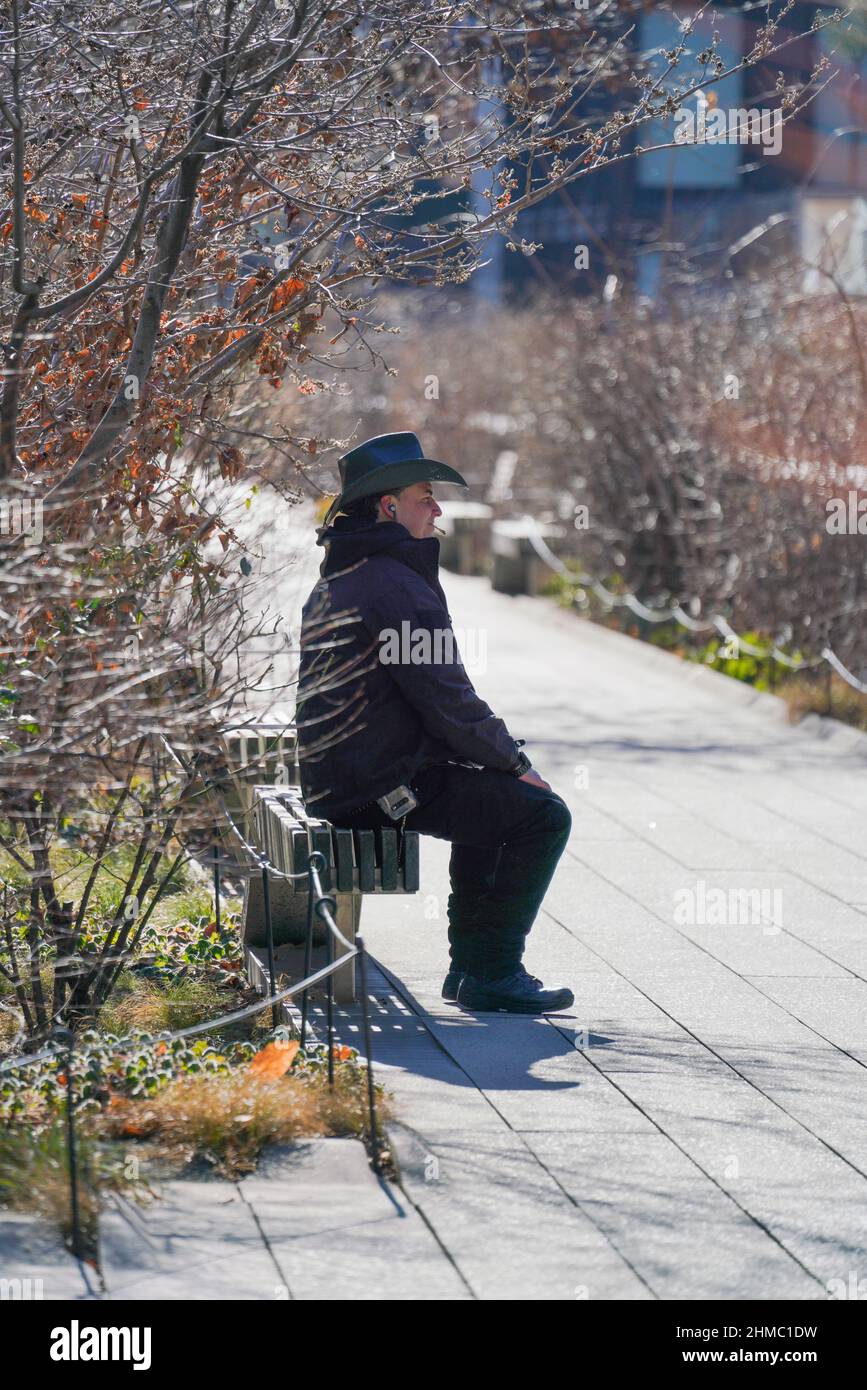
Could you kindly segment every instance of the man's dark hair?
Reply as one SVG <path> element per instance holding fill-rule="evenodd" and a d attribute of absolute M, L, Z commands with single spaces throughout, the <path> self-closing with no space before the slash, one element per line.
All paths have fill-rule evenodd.
<path fill-rule="evenodd" d="M 399 496 L 405 488 L 391 488 L 381 494 L 374 494 L 357 499 L 340 508 L 341 513 L 373 522 L 377 520 L 379 500 L 381 496 L 386 495 Z"/>

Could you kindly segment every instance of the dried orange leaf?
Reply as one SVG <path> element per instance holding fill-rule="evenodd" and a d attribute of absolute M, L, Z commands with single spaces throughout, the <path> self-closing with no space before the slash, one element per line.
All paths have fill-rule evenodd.
<path fill-rule="evenodd" d="M 280 1041 L 269 1042 L 249 1063 L 249 1071 L 262 1078 L 271 1079 L 279 1078 L 289 1069 L 301 1045 L 297 1040 L 284 1042 Z"/>

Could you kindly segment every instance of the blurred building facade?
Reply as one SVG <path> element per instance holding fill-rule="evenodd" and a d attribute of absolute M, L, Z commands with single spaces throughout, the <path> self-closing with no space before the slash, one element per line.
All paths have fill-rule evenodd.
<path fill-rule="evenodd" d="M 811 27 L 833 7 L 815 4 L 795 4 L 779 37 L 789 41 L 781 54 L 723 79 L 710 90 L 709 103 L 694 95 L 678 115 L 624 135 L 618 154 L 674 141 L 686 129 L 687 143 L 619 161 L 580 179 L 519 215 L 510 239 L 543 244 L 532 256 L 507 250 L 505 237 L 491 237 L 486 253 L 490 263 L 473 277 L 468 292 L 492 302 L 519 301 L 541 283 L 578 293 L 597 293 L 616 276 L 652 300 L 688 266 L 699 287 L 712 288 L 761 265 L 763 257 L 803 257 L 806 288 L 820 290 L 832 270 L 848 294 L 867 295 L 867 5 L 846 26 Z M 715 28 L 719 35 L 718 54 L 729 69 L 753 48 L 766 14 L 765 4 L 746 3 L 714 8 L 714 18 L 697 27 L 680 66 L 666 84 L 671 90 L 693 74 L 707 77 L 712 70 L 698 61 Z M 676 17 L 647 7 L 627 41 L 662 73 L 666 55 L 683 37 Z M 807 80 L 823 54 L 831 61 L 808 105 L 780 127 L 779 74 L 786 84 Z M 607 95 L 603 87 L 594 92 L 593 111 L 580 110 L 596 124 L 608 109 L 623 109 L 622 94 Z M 683 19 L 696 12 L 693 4 L 676 8 Z"/>

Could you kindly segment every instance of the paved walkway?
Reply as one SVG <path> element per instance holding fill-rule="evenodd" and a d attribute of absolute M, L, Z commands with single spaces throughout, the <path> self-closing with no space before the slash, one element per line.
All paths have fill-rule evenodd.
<path fill-rule="evenodd" d="M 573 834 L 530 940 L 526 962 L 532 972 L 575 988 L 575 1009 L 546 1019 L 466 1014 L 439 998 L 446 962 L 447 844 L 423 839 L 421 896 L 367 899 L 362 921 L 364 939 L 384 970 L 373 983 L 376 1072 L 396 1095 L 399 1123 L 391 1128 L 406 1191 L 470 1295 L 480 1298 L 595 1299 L 823 1299 L 867 1277 L 867 739 L 839 729 L 831 739 L 785 724 L 778 702 L 576 618 L 542 601 L 502 597 L 481 580 L 444 576 L 454 625 L 486 631 L 488 665 L 474 682 L 570 805 Z M 339 1013 L 340 1036 L 359 1045 L 358 1008 Z M 431 1296 L 421 1269 L 405 1297 Z"/>
<path fill-rule="evenodd" d="M 439 998 L 446 962 L 447 844 L 424 839 L 420 896 L 367 899 L 361 929 L 378 963 L 371 980 L 376 1074 L 396 1096 L 397 1119 L 389 1128 L 403 1187 L 376 1181 L 356 1140 L 311 1141 L 292 1153 L 275 1153 L 257 1175 L 240 1183 L 167 1184 L 163 1202 L 144 1214 L 121 1202 L 101 1222 L 102 1275 L 111 1298 L 354 1299 L 822 1299 L 867 1290 L 867 739 L 838 729 L 832 737 L 786 725 L 777 702 L 564 613 L 547 602 L 496 596 L 484 580 L 443 576 L 455 627 L 485 632 L 488 664 L 473 680 L 573 810 L 573 835 L 531 937 L 526 961 L 532 972 L 575 988 L 575 1009 L 546 1019 L 466 1014 Z M 312 549 L 272 586 L 276 608 L 291 618 L 317 567 Z M 360 1047 L 359 1008 L 337 1010 L 339 1037 Z M 45 1296 L 93 1297 L 78 1273 L 77 1294 L 47 1290 Z M 53 1261 L 28 1252 L 25 1273 Z M 286 694 L 262 692 L 261 709 Z"/>
<path fill-rule="evenodd" d="M 101 1296 L 100 1282 L 95 1270 L 86 1263 L 73 1257 L 66 1248 L 59 1230 L 45 1220 L 28 1213 L 2 1209 L 0 1213 L 0 1302 L 53 1300 L 66 1301 L 93 1301 Z"/>
<path fill-rule="evenodd" d="M 339 1301 L 402 1298 L 416 1283 L 420 1298 L 465 1298 L 460 1279 L 424 1221 L 395 1185 L 372 1174 L 363 1144 L 358 1140 L 325 1138 L 300 1141 L 293 1146 L 271 1149 L 260 1161 L 255 1173 L 237 1182 L 205 1176 L 158 1183 L 159 1200 L 144 1207 L 123 1198 L 110 1198 L 99 1220 L 100 1265 L 106 1296 L 111 1300 Z"/>

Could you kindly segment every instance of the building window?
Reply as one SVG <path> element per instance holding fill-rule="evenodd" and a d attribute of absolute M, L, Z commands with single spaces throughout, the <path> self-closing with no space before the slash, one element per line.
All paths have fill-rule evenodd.
<path fill-rule="evenodd" d="M 735 73 L 708 89 L 709 109 L 702 94 L 694 94 L 682 105 L 683 114 L 692 118 L 692 132 L 697 137 L 703 133 L 709 138 L 640 156 L 637 162 L 637 183 L 646 188 L 722 188 L 738 186 L 743 153 L 738 142 L 731 138 L 709 140 L 714 130 L 708 114 L 715 109 L 730 113 L 743 108 L 743 73 Z M 698 55 L 710 45 L 714 29 L 721 33 L 717 53 L 728 69 L 743 59 L 743 21 L 738 14 L 715 8 L 696 23 L 679 64 L 665 80 L 665 90 L 673 93 L 712 75 L 712 67 L 698 63 Z M 648 57 L 653 72 L 661 78 L 669 64 L 664 54 L 678 46 L 684 37 L 677 14 L 653 11 L 642 15 L 639 40 L 641 52 Z M 689 134 L 688 121 L 671 117 L 642 126 L 635 139 L 645 148 L 673 142 L 677 129 Z M 683 7 L 681 18 L 691 17 L 696 10 Z"/>

